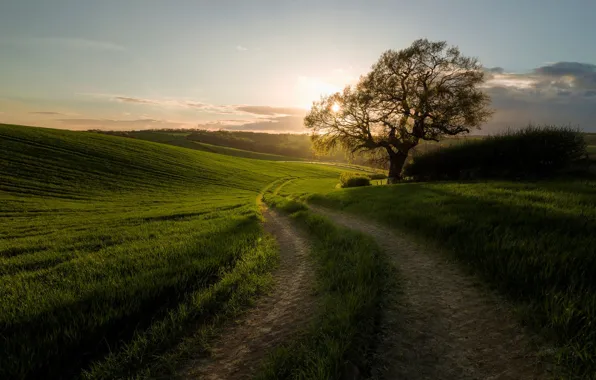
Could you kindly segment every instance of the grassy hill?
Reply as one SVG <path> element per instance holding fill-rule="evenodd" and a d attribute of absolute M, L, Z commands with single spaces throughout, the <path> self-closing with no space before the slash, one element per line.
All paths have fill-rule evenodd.
<path fill-rule="evenodd" d="M 172 145 L 186 148 L 208 152 L 223 154 L 231 156 L 276 161 L 298 161 L 307 160 L 304 158 L 296 157 L 274 154 L 264 153 L 242 149 L 239 149 L 223 145 L 217 145 L 205 143 L 194 139 L 190 139 L 192 132 L 181 130 L 167 131 L 148 131 L 111 132 L 102 132 L 104 133 L 117 136 L 126 137 Z"/>
<path fill-rule="evenodd" d="M 146 365 L 191 324 L 201 321 L 207 322 L 223 310 L 238 308 L 255 292 L 267 285 L 267 273 L 275 261 L 275 245 L 261 230 L 255 197 L 268 184 L 285 177 L 337 178 L 340 169 L 307 164 L 253 160 L 88 132 L 75 132 L 7 125 L 0 125 L 0 325 L 1 337 L 0 378 L 79 377 L 83 368 L 93 368 L 87 378 L 115 377 L 114 371 L 125 369 L 127 376 Z"/>
<path fill-rule="evenodd" d="M 239 157 L 251 158 L 256 159 L 278 161 L 305 161 L 305 159 L 293 157 L 272 154 L 255 152 L 247 151 L 245 150 L 221 146 L 198 142 L 194 142 L 198 149 L 203 151 L 216 153 Z"/>
<path fill-rule="evenodd" d="M 364 166 L 369 165 L 366 159 L 359 157 L 347 158 L 344 152 L 340 151 L 334 152 L 324 157 L 315 158 L 309 136 L 304 134 L 282 134 L 230 131 L 182 130 L 176 129 L 171 130 L 121 131 L 93 131 L 99 133 L 163 143 L 192 149 L 223 154 L 240 157 L 278 161 L 311 161 L 315 160 L 330 163 Z"/>

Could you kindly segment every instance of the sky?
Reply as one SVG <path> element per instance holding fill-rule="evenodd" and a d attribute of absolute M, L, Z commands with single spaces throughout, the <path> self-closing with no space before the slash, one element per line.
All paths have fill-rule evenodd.
<path fill-rule="evenodd" d="M 138 0 L 0 0 L 0 122 L 79 130 L 92 129 L 121 130 L 164 128 L 196 128 L 282 132 L 304 132 L 302 120 L 312 102 L 357 81 L 386 50 L 407 48 L 415 39 L 444 40 L 459 47 L 464 55 L 477 57 L 487 70 L 486 91 L 492 96 L 495 115 L 482 129 L 483 133 L 524 126 L 531 122 L 570 125 L 596 133 L 596 1 L 510 0 L 493 1 L 475 0 L 314 1 Z"/>

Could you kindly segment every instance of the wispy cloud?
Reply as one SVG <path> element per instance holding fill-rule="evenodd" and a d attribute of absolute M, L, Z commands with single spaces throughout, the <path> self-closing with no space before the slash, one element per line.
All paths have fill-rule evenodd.
<path fill-rule="evenodd" d="M 306 111 L 300 108 L 264 106 L 244 105 L 216 105 L 204 102 L 191 100 L 169 99 L 154 99 L 126 96 L 109 96 L 114 100 L 121 102 L 144 105 L 148 105 L 166 107 L 178 107 L 194 109 L 209 113 L 225 115 L 249 115 L 256 118 L 265 118 L 296 115 L 304 116 Z"/>
<path fill-rule="evenodd" d="M 160 104 L 154 100 L 138 98 L 131 97 L 117 96 L 113 99 L 123 102 L 131 103 L 146 104 Z"/>
<path fill-rule="evenodd" d="M 171 107 L 186 108 L 198 110 L 205 112 L 219 114 L 230 114 L 236 112 L 235 106 L 225 105 L 216 105 L 192 100 L 170 99 L 152 99 L 135 97 L 125 96 L 110 96 L 111 99 L 121 102 L 143 105 L 148 105 L 162 107 Z"/>
<path fill-rule="evenodd" d="M 20 45 L 29 46 L 48 46 L 54 48 L 79 49 L 113 51 L 122 51 L 126 50 L 125 47 L 112 42 L 70 37 L 28 37 L 24 38 L 0 38 L 0 44 Z"/>
<path fill-rule="evenodd" d="M 41 115 L 46 115 L 55 116 L 66 115 L 64 114 L 59 112 L 47 111 L 35 111 L 31 112 L 28 113 L 32 114 Z"/>
<path fill-rule="evenodd" d="M 237 45 L 236 48 L 237 51 L 242 52 L 248 51 L 248 48 L 245 47 L 241 45 Z"/>
<path fill-rule="evenodd" d="M 309 131 L 304 126 L 302 117 L 290 116 L 292 117 L 282 117 L 269 120 L 259 120 L 251 122 L 239 124 L 206 124 L 206 128 L 217 126 L 221 129 L 225 130 L 246 131 L 277 133 L 304 133 Z"/>
<path fill-rule="evenodd" d="M 305 116 L 307 111 L 301 108 L 285 107 L 259 106 L 236 106 L 236 110 L 259 115 L 276 116 L 287 116 L 294 115 Z"/>

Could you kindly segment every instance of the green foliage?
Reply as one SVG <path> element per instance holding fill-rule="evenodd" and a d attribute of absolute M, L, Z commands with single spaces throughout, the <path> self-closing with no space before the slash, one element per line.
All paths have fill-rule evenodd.
<path fill-rule="evenodd" d="M 342 172 L 340 175 L 340 186 L 343 188 L 350 187 L 369 186 L 371 185 L 370 181 L 370 177 L 366 175 L 361 173 L 351 172 Z"/>
<path fill-rule="evenodd" d="M 351 230 L 337 227 L 326 219 L 310 212 L 296 205 L 295 201 L 282 201 L 276 195 L 277 203 L 285 212 L 293 212 L 297 209 L 301 210 L 292 215 L 296 223 L 312 237 L 311 255 L 317 266 L 317 293 L 321 299 L 319 310 L 310 328 L 305 335 L 274 352 L 262 369 L 257 379 L 341 379 L 345 372 L 348 361 L 365 373 L 370 368 L 373 346 L 382 304 L 389 280 L 389 265 L 381 250 L 372 238 Z"/>
<path fill-rule="evenodd" d="M 286 183 L 279 191 L 280 196 L 289 197 L 299 199 L 303 199 L 313 193 L 325 193 L 336 190 L 338 184 L 336 178 L 321 178 L 316 180 L 306 179 L 295 179 Z"/>
<path fill-rule="evenodd" d="M 142 141 L 92 133 L 0 125 L 0 326 L 2 345 L 0 360 L 0 378 L 76 377 L 94 362 L 91 374 L 112 373 L 111 378 L 134 372 L 170 346 L 187 325 L 224 313 L 232 295 L 241 297 L 238 307 L 267 283 L 262 275 L 271 265 L 273 252 L 270 243 L 266 244 L 254 198 L 267 184 L 286 176 L 336 178 L 340 169 L 299 163 L 266 162 L 226 156 Z M 240 283 L 228 280 L 250 256 L 254 258 L 248 268 L 249 280 Z M 100 362 L 108 354 L 107 365 Z"/>
<path fill-rule="evenodd" d="M 168 312 L 164 318 L 153 321 L 149 328 L 141 332 L 137 331 L 132 339 L 119 352 L 111 352 L 104 360 L 94 363 L 90 370 L 84 373 L 84 379 L 97 379 L 122 378 L 133 376 L 142 371 L 144 377 L 171 377 L 175 375 L 174 368 L 179 357 L 190 352 L 195 353 L 207 350 L 205 342 L 217 332 L 217 328 L 225 319 L 236 315 L 253 300 L 255 295 L 261 293 L 272 285 L 272 277 L 269 272 L 278 259 L 275 241 L 269 236 L 259 242 L 256 248 L 246 253 L 234 268 L 222 275 L 221 280 L 209 288 L 197 290 L 187 296 L 186 300 Z M 173 350 L 164 355 L 157 357 L 148 354 L 163 352 L 165 348 L 177 344 L 180 338 L 186 334 L 188 330 L 196 329 L 196 320 L 203 321 L 200 329 Z"/>
<path fill-rule="evenodd" d="M 471 268 L 476 270 L 508 296 L 526 306 L 525 319 L 557 343 L 561 360 L 574 373 L 585 379 L 596 372 L 596 328 L 596 277 L 596 256 L 593 251 L 596 244 L 596 181 L 546 182 L 534 183 L 495 182 L 462 184 L 451 183 L 435 184 L 406 184 L 353 189 L 330 192 L 326 195 L 312 196 L 311 201 L 375 219 L 391 227 L 405 230 L 445 248 Z"/>
<path fill-rule="evenodd" d="M 404 168 L 404 176 L 419 180 L 447 180 L 485 178 L 532 178 L 552 176 L 564 170 L 572 168 L 573 164 L 586 156 L 586 144 L 582 133 L 570 128 L 529 126 L 523 129 L 475 140 L 470 140 L 464 143 L 452 146 L 414 157 L 412 162 Z"/>
<path fill-rule="evenodd" d="M 372 173 L 374 174 L 369 174 L 368 177 L 372 180 L 374 180 L 387 179 L 387 175 L 383 173 Z"/>

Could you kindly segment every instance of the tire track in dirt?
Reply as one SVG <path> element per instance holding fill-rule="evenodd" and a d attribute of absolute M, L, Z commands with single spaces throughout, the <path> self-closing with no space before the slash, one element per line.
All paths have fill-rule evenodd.
<path fill-rule="evenodd" d="M 446 256 L 431 250 L 392 230 L 372 222 L 361 220 L 349 214 L 311 206 L 312 210 L 332 220 L 336 223 L 372 236 L 391 258 L 400 274 L 401 292 L 384 312 L 383 334 L 378 351 L 380 366 L 374 370 L 374 377 L 388 379 L 446 379 L 462 380 L 477 379 L 545 379 L 550 378 L 545 364 L 541 362 L 537 341 L 529 336 L 516 322 L 510 306 L 499 297 L 462 272 L 456 264 L 448 261 Z"/>
<path fill-rule="evenodd" d="M 280 265 L 273 273 L 275 284 L 272 293 L 259 299 L 254 308 L 250 309 L 239 321 L 225 329 L 214 344 L 211 357 L 193 363 L 183 372 L 182 377 L 188 379 L 246 379 L 252 376 L 269 352 L 303 329 L 311 319 L 311 313 L 307 312 L 314 309 L 315 303 L 312 287 L 315 275 L 308 257 L 309 251 L 308 240 L 291 223 L 288 217 L 282 215 L 274 210 L 267 209 L 263 212 L 265 219 L 265 229 L 276 238 L 280 249 Z"/>

